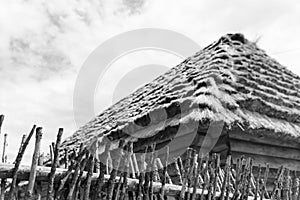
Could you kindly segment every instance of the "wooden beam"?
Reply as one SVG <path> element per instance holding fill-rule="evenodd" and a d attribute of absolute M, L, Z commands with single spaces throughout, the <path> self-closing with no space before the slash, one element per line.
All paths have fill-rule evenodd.
<path fill-rule="evenodd" d="M 291 148 L 279 146 L 268 145 L 266 144 L 256 143 L 248 141 L 236 139 L 231 139 L 230 142 L 231 150 L 237 152 L 254 154 L 279 158 L 283 158 L 287 159 L 298 160 L 300 161 L 300 149 Z"/>
<path fill-rule="evenodd" d="M 261 133 L 261 132 L 254 133 L 250 133 L 242 132 L 244 131 L 237 129 L 235 129 L 229 132 L 229 138 L 230 138 L 247 141 L 249 142 L 263 144 L 263 145 L 267 144 L 268 145 L 272 145 L 276 147 L 281 147 L 294 148 L 300 150 L 300 143 L 299 143 L 295 141 L 287 141 L 280 138 L 271 137 L 266 134 Z"/>

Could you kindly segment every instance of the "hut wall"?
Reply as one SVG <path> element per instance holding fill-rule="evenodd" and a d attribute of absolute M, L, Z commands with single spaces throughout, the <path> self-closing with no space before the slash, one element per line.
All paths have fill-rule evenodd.
<path fill-rule="evenodd" d="M 268 163 L 271 168 L 278 168 L 283 165 L 283 166 L 288 168 L 292 170 L 300 171 L 300 145 L 292 141 L 287 142 L 281 139 L 267 137 L 265 136 L 259 136 L 242 132 L 234 131 L 229 133 L 230 147 L 230 152 L 235 160 L 236 159 L 243 155 L 247 157 L 252 157 L 254 160 L 254 165 L 263 164 Z"/>

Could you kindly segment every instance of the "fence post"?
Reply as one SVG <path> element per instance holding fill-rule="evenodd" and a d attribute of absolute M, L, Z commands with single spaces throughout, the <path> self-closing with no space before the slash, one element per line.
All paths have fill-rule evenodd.
<path fill-rule="evenodd" d="M 29 180 L 28 187 L 26 195 L 27 199 L 30 199 L 32 197 L 33 193 L 34 186 L 36 177 L 36 170 L 38 162 L 39 154 L 40 150 L 40 146 L 42 135 L 42 127 L 38 127 L 36 130 L 36 139 L 34 152 L 32 160 L 30 175 Z"/>

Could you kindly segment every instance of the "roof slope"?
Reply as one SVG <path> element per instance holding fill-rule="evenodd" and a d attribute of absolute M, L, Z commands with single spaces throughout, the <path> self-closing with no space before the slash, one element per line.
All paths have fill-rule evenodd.
<path fill-rule="evenodd" d="M 181 123 L 188 123 L 192 121 L 214 121 L 223 120 L 229 128 L 234 124 L 239 123 L 247 130 L 263 129 L 271 132 L 272 136 L 300 141 L 300 78 L 271 58 L 253 43 L 244 38 L 243 34 L 229 34 L 222 37 L 217 41 L 198 52 L 167 72 L 120 101 L 106 110 L 82 127 L 63 142 L 62 148 L 78 146 L 80 142 L 91 142 L 96 138 L 100 139 L 107 135 L 112 141 L 121 138 L 127 138 L 134 133 L 138 137 L 150 137 L 171 127 Z"/>

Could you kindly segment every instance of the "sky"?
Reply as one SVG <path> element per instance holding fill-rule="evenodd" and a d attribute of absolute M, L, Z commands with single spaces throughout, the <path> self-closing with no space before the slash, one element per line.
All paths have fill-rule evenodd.
<path fill-rule="evenodd" d="M 226 0 L 86 0 L 8 0 L 0 0 L 0 113 L 5 115 L 0 142 L 0 149 L 3 148 L 3 134 L 8 133 L 8 145 L 7 150 L 8 162 L 13 162 L 18 151 L 19 145 L 23 134 L 28 134 L 33 124 L 43 127 L 42 151 L 46 154 L 49 150 L 49 144 L 54 141 L 59 127 L 64 127 L 64 138 L 71 135 L 81 124 L 76 124 L 74 120 L 73 107 L 73 95 L 77 76 L 82 66 L 90 54 L 101 44 L 111 38 L 126 31 L 144 28 L 155 28 L 171 30 L 182 34 L 196 42 L 199 46 L 204 47 L 226 33 L 241 32 L 250 40 L 258 41 L 258 45 L 270 55 L 295 73 L 300 75 L 300 46 L 300 28 L 299 24 L 300 14 L 300 3 L 296 0 Z M 152 79 L 174 65 L 179 63 L 183 58 L 163 52 L 149 50 L 142 52 L 134 52 L 114 62 L 111 69 L 117 69 L 99 81 L 100 85 L 95 92 L 95 114 L 99 112 L 135 89 L 140 85 Z M 32 139 L 24 160 L 25 164 L 30 162 L 34 143 Z M 141 70 L 133 66 L 142 66 L 149 71 Z M 126 75 L 129 68 L 130 74 Z"/>

